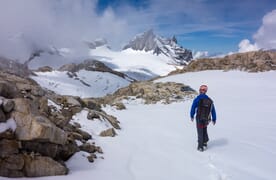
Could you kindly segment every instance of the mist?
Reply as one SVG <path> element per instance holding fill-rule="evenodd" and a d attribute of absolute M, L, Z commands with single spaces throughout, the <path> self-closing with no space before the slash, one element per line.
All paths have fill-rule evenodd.
<path fill-rule="evenodd" d="M 89 49 L 85 44 L 84 41 L 92 41 L 98 38 L 104 38 L 108 39 L 110 45 L 115 47 L 127 39 L 126 33 L 128 32 L 128 28 L 127 21 L 121 18 L 116 17 L 112 9 L 108 8 L 99 15 L 96 11 L 96 5 L 97 1 L 85 0 L 61 0 L 57 1 L 35 0 L 21 1 L 23 0 L 1 0 L 0 5 L 0 56 L 2 56 L 24 62 L 28 59 L 33 52 L 39 50 L 47 50 L 51 48 L 66 48 L 75 50 L 70 54 L 73 56 L 81 56 L 87 54 Z"/>

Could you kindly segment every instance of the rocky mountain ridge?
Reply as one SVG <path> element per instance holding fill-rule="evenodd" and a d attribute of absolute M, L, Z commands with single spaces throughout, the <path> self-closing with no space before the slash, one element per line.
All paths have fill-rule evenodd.
<path fill-rule="evenodd" d="M 192 72 L 208 70 L 222 70 L 226 71 L 233 70 L 239 70 L 251 72 L 261 72 L 265 71 L 276 70 L 276 52 L 267 50 L 268 51 L 259 50 L 261 51 L 255 51 L 243 53 L 239 53 L 225 56 L 226 57 L 218 58 L 204 58 L 196 60 L 191 61 L 187 66 L 182 69 L 179 69 L 170 73 L 171 74 L 183 73 L 188 72 Z"/>
<path fill-rule="evenodd" d="M 147 52 L 149 51 L 153 51 L 153 54 L 159 55 L 162 54 L 171 58 L 172 58 L 172 63 L 179 65 L 186 65 L 193 58 L 192 55 L 192 51 L 184 48 L 178 45 L 176 37 L 174 36 L 171 38 L 163 38 L 154 34 L 153 30 L 148 30 L 150 31 L 147 31 L 142 34 L 138 35 L 126 45 L 122 49 L 126 49 L 130 48 L 134 50 L 137 50 L 141 51 L 143 50 Z"/>

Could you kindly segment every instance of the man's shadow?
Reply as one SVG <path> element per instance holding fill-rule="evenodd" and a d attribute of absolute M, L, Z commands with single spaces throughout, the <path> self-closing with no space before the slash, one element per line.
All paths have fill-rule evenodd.
<path fill-rule="evenodd" d="M 221 138 L 219 139 L 215 139 L 211 141 L 208 143 L 208 147 L 209 149 L 212 148 L 224 146 L 228 144 L 228 140 L 225 138 Z"/>

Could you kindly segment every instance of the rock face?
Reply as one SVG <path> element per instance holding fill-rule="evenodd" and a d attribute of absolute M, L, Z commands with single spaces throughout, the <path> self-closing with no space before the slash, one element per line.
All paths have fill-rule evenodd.
<path fill-rule="evenodd" d="M 69 159 L 72 155 L 81 150 L 75 141 L 78 140 L 84 143 L 93 137 L 90 134 L 80 129 L 80 125 L 73 125 L 69 123 L 75 113 L 79 112 L 85 107 L 85 103 L 78 97 L 57 95 L 52 92 L 43 90 L 37 83 L 30 79 L 0 71 L 0 116 L 1 126 L 11 128 L 7 129 L 0 128 L 0 176 L 13 177 L 36 177 L 43 176 L 64 175 L 68 173 L 68 169 L 64 162 Z"/>
<path fill-rule="evenodd" d="M 163 38 L 158 36 L 153 33 L 153 30 L 148 30 L 150 31 L 147 31 L 142 34 L 138 35 L 131 41 L 126 45 L 125 45 L 123 49 L 127 49 L 130 48 L 134 50 L 145 51 L 153 51 L 153 53 L 157 55 L 162 54 L 163 54 L 171 58 L 172 58 L 172 63 L 180 65 L 186 65 L 193 57 L 192 58 L 192 53 L 189 49 L 185 49 L 177 44 L 177 41 L 175 36 L 172 38 Z"/>
<path fill-rule="evenodd" d="M 254 52 L 239 53 L 223 57 L 224 58 L 205 58 L 192 61 L 191 61 L 189 65 L 185 67 L 181 70 L 176 70 L 170 74 L 174 74 L 186 72 L 190 72 L 208 70 L 226 70 L 224 71 L 233 70 L 242 70 L 250 72 L 259 72 L 272 70 L 276 70 L 276 52 L 270 51 L 252 51 Z"/>
<path fill-rule="evenodd" d="M 116 71 L 113 70 L 104 64 L 104 63 L 97 60 L 92 59 L 88 59 L 83 62 L 84 63 L 77 64 L 73 63 L 69 64 L 66 64 L 62 66 L 57 70 L 62 71 L 67 71 L 73 73 L 77 72 L 83 69 L 84 70 L 91 71 L 108 72 L 123 78 L 128 78 L 128 79 L 133 81 L 134 80 L 126 75 L 126 74 Z M 75 74 L 72 74 L 72 78 L 74 75 Z"/>

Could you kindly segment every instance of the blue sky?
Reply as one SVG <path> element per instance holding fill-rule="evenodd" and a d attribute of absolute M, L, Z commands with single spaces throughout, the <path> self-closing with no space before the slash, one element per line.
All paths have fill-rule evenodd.
<path fill-rule="evenodd" d="M 176 36 L 180 44 L 188 48 L 196 50 L 205 50 L 211 53 L 216 53 L 220 52 L 225 53 L 232 51 L 237 51 L 239 42 L 245 38 L 253 41 L 252 37 L 258 30 L 262 23 L 262 19 L 264 15 L 276 8 L 276 0 L 192 0 L 99 0 L 97 3 L 97 12 L 100 14 L 108 9 L 112 9 L 113 13 L 119 18 L 128 20 L 128 28 L 132 30 L 133 33 L 138 33 L 153 28 L 157 34 L 167 37 L 174 35 Z"/>

